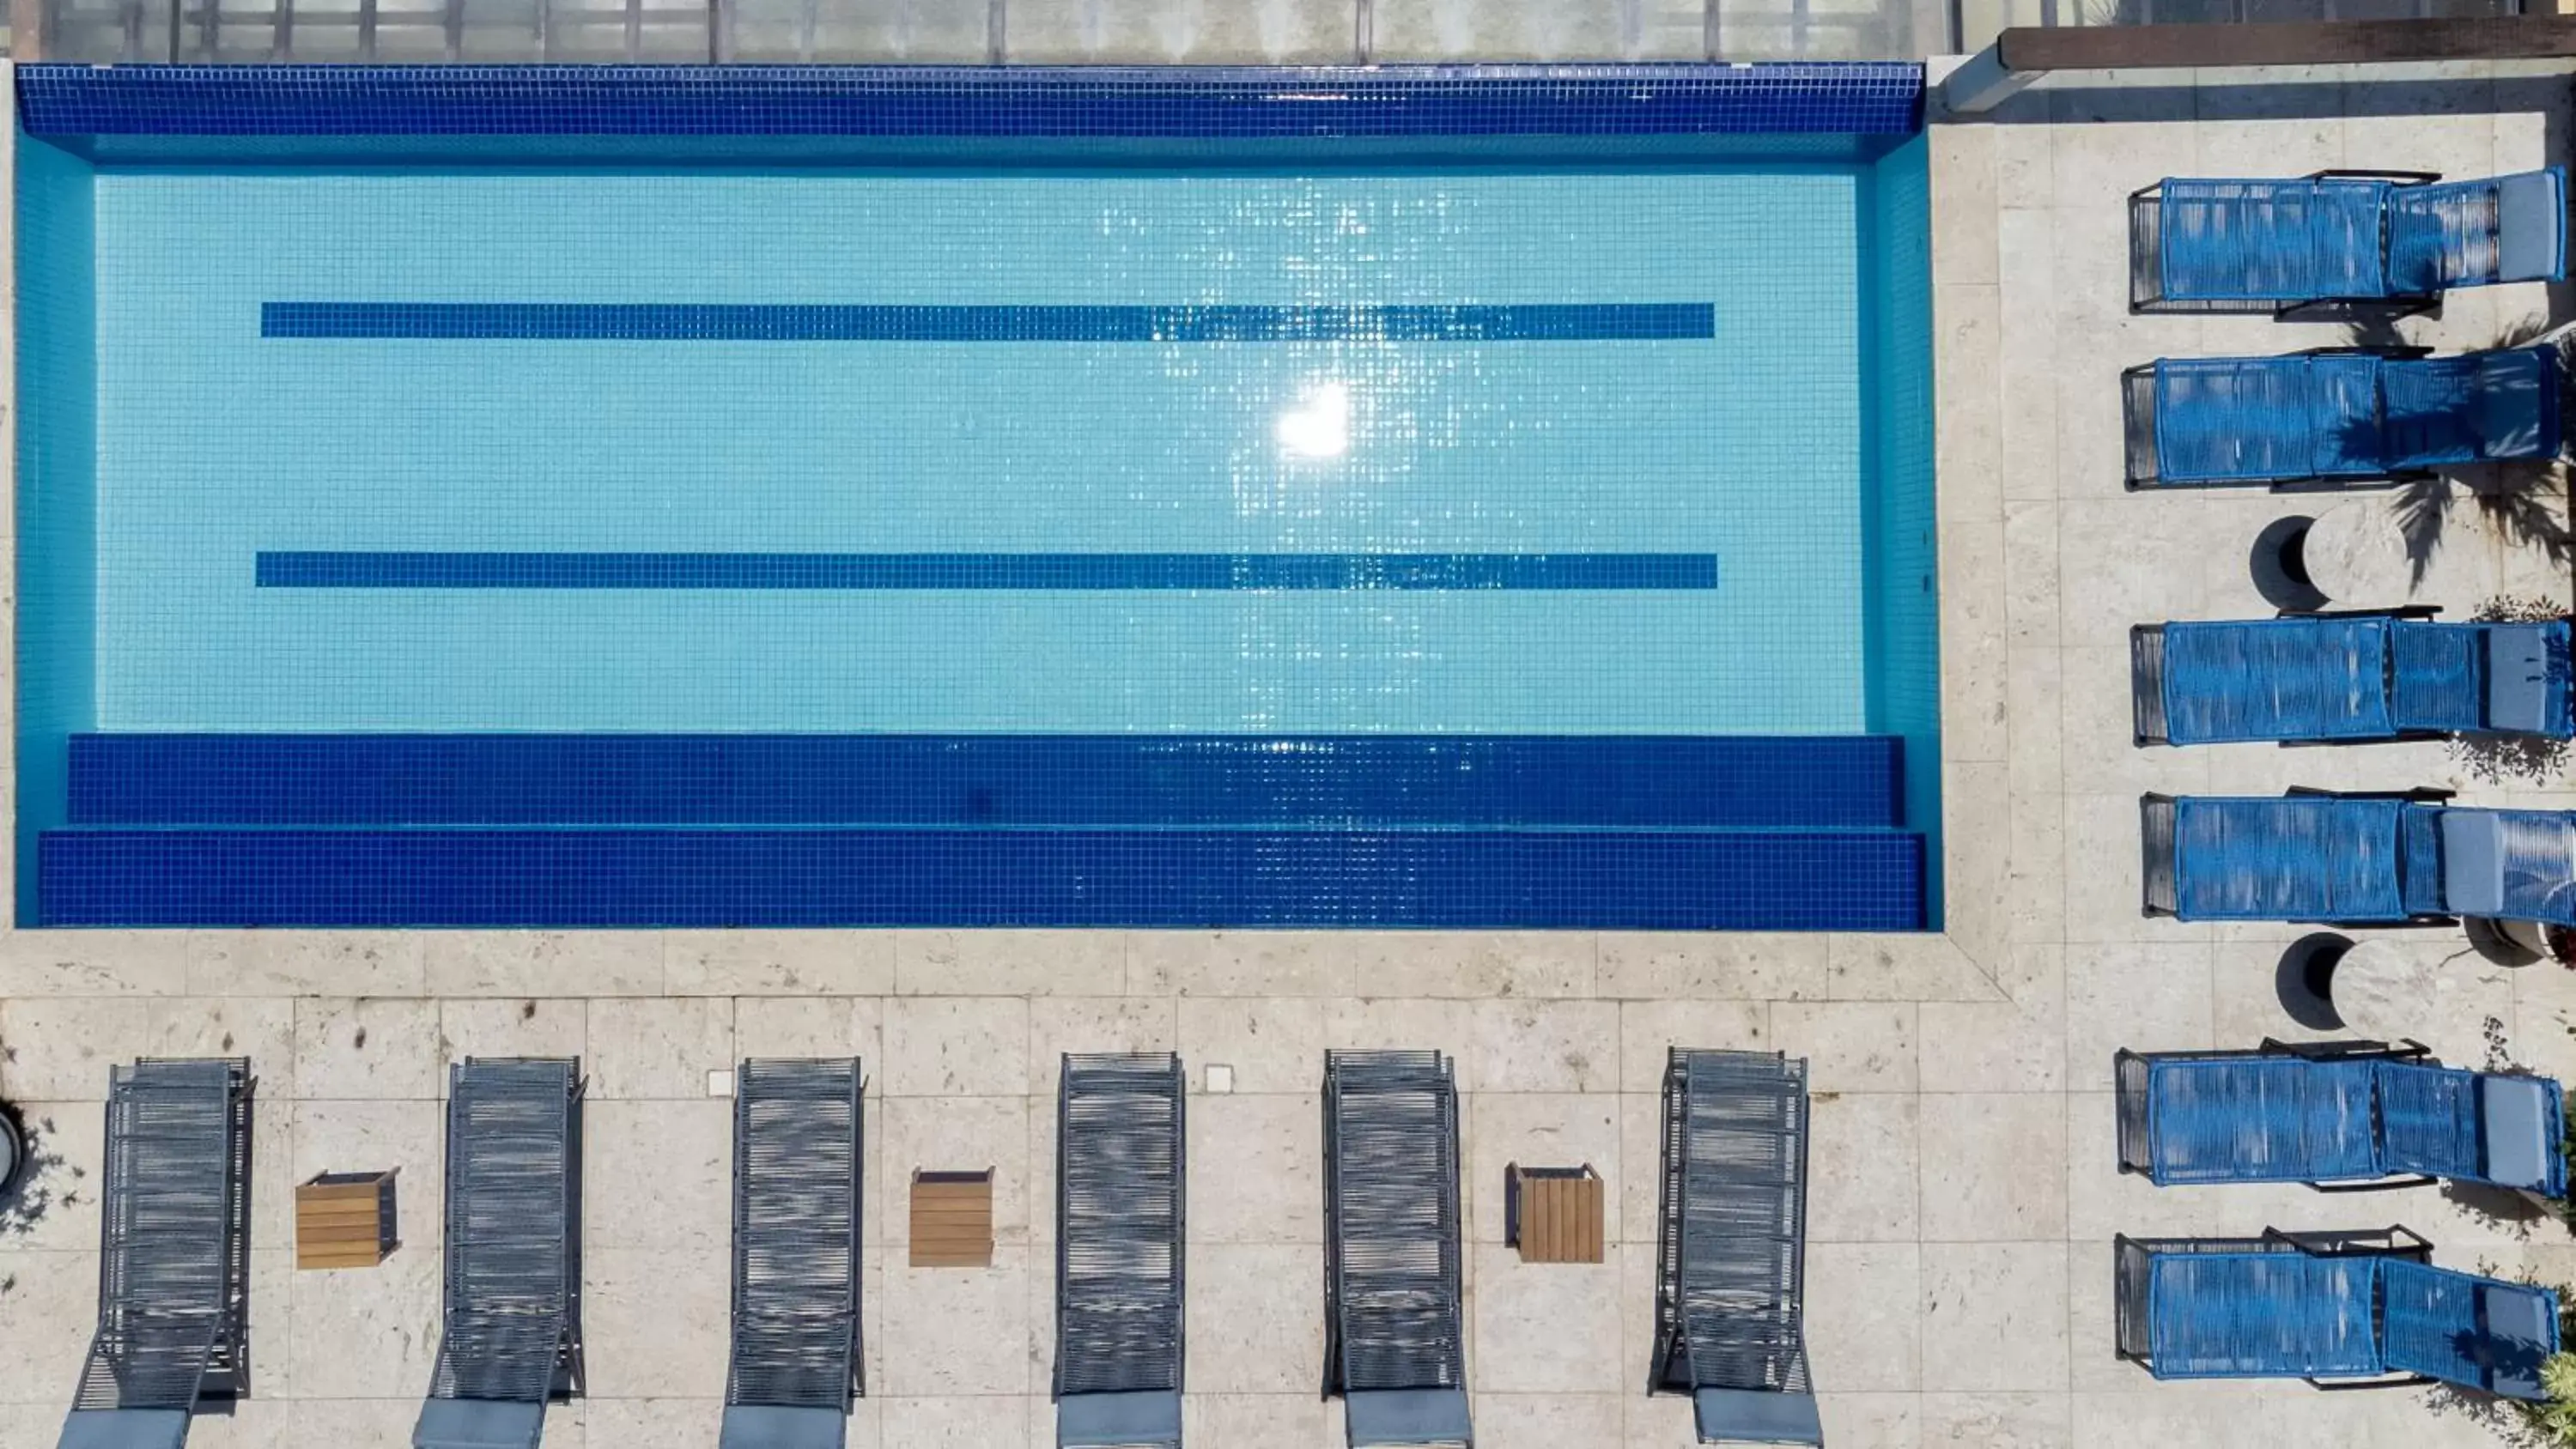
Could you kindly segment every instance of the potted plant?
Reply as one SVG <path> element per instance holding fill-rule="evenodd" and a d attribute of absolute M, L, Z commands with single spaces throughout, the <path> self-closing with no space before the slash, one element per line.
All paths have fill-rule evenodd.
<path fill-rule="evenodd" d="M 2548 1398 L 2541 1402 L 2516 1402 L 2515 1407 L 2534 1442 L 2556 1449 L 2576 1449 L 2576 1353 L 2560 1352 L 2543 1361 L 2540 1372 L 2541 1384 Z"/>
<path fill-rule="evenodd" d="M 2548 736 L 2512 734 L 2504 735 L 2469 733 L 2454 736 L 2448 749 L 2453 763 L 2473 778 L 2490 785 L 2524 782 L 2547 785 L 2556 783 L 2569 767 L 2571 741 Z M 2525 623 L 2552 622 L 2569 617 L 2565 608 L 2548 599 L 2507 595 L 2484 600 L 2469 617 L 2472 623 Z"/>
<path fill-rule="evenodd" d="M 2463 929 L 2473 949 L 2486 959 L 2501 965 L 2514 967 L 2527 966 L 2550 956 L 2552 952 L 2545 934 L 2546 928 L 2541 922 L 2498 918 L 2470 917 L 2464 920 Z"/>

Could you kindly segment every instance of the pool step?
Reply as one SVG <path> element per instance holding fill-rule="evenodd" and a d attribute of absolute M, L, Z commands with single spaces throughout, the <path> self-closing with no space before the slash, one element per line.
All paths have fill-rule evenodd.
<path fill-rule="evenodd" d="M 1903 743 L 1889 736 L 1741 736 L 754 734 L 96 733 L 70 738 L 68 823 L 87 826 L 706 825 L 1691 827 L 1707 829 L 1892 828 L 1904 825 Z"/>
<path fill-rule="evenodd" d="M 75 828 L 39 837 L 39 924 L 50 926 L 799 927 L 938 926 L 1259 927 L 1906 930 L 1925 924 L 1924 838 L 1895 829 L 1592 829 L 959 828 L 932 827 L 527 829 Z"/>

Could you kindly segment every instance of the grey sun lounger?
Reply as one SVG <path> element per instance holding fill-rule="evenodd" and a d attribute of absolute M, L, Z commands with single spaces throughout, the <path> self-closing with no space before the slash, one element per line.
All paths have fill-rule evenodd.
<path fill-rule="evenodd" d="M 451 1067 L 445 1150 L 445 1242 L 441 1336 L 430 1389 L 412 1436 L 413 1449 L 533 1449 L 540 1441 L 547 1401 L 581 1393 L 580 1267 L 581 1081 L 577 1059 L 470 1059 Z"/>
<path fill-rule="evenodd" d="M 1696 1429 L 1701 1442 L 1822 1445 L 1822 1431 L 1804 1349 L 1802 1292 L 1807 1120 L 1806 1062 L 1776 1054 L 1672 1049 L 1665 1082 L 1663 1165 L 1657 1269 L 1657 1326 L 1649 1391 L 1693 1394 Z"/>
<path fill-rule="evenodd" d="M 1059 1449 L 1180 1449 L 1184 1353 L 1185 1139 L 1183 1070 L 1177 1055 L 1064 1055 L 1061 1067 L 1058 1128 L 1056 1354 L 1053 1383 Z"/>
<path fill-rule="evenodd" d="M 179 1449 L 199 1400 L 237 1397 L 246 1391 L 247 1222 L 253 1080 L 243 1059 L 143 1060 L 113 1070 L 107 1106 L 98 1321 L 59 1443 L 60 1449 Z"/>
<path fill-rule="evenodd" d="M 1344 1397 L 1348 1442 L 1353 1446 L 1472 1445 L 1463 1351 L 1457 1107 L 1451 1062 L 1437 1051 L 1328 1051 L 1323 1095 L 1326 1193 L 1326 1394 Z"/>
<path fill-rule="evenodd" d="M 744 1059 L 735 1074 L 730 1355 L 719 1449 L 841 1449 L 852 1402 L 864 1389 L 861 1351 L 860 1282 L 863 1075 L 859 1059 Z"/>

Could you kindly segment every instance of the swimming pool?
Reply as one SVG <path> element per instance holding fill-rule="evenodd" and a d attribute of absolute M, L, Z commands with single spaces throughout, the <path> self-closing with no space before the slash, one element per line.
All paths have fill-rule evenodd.
<path fill-rule="evenodd" d="M 1489 68 L 1419 72 L 1056 72 L 25 67 L 19 77 L 21 918 L 54 924 L 709 925 L 947 924 L 1914 928 L 1937 922 L 1926 179 L 1913 66 Z"/>

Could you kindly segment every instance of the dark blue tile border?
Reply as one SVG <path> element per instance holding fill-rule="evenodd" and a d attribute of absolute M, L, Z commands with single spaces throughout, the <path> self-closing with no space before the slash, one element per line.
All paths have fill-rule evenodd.
<path fill-rule="evenodd" d="M 92 826 L 771 825 L 1489 827 L 1892 828 L 1903 823 L 1902 741 L 1872 736 L 1483 736 L 515 734 L 117 734 L 74 735 L 70 741 L 69 823 Z"/>
<path fill-rule="evenodd" d="M 1452 136 L 1624 136 L 1759 133 L 1911 134 L 1920 127 L 1924 69 L 1911 61 L 1850 63 L 1250 68 L 783 66 L 94 66 L 30 62 L 16 69 L 21 124 L 34 136 L 662 135 L 1290 138 Z"/>
<path fill-rule="evenodd" d="M 45 832 L 38 843 L 42 926 L 826 927 L 833 926 L 1359 927 L 1910 931 L 1924 925 L 1923 837 L 1902 832 L 1073 830 L 415 830 L 363 832 L 170 830 Z"/>
<path fill-rule="evenodd" d="M 1715 308 L 1710 303 L 1484 305 L 1206 306 L 446 303 L 396 302 L 272 302 L 261 305 L 261 336 L 270 338 L 452 340 L 587 340 L 990 343 L 1037 342 L 1105 343 L 1444 342 L 1703 340 L 1715 337 Z"/>
<path fill-rule="evenodd" d="M 869 590 L 1124 590 L 1191 591 L 1708 590 L 1717 587 L 1717 560 L 1712 554 L 1223 554 L 1108 553 L 1082 554 L 581 553 L 261 551 L 254 563 L 257 586 L 281 588 Z"/>

